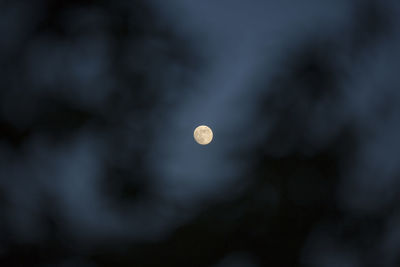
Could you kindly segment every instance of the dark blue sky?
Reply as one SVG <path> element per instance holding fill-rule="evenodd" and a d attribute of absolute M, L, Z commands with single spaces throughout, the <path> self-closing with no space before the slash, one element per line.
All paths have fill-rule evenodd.
<path fill-rule="evenodd" d="M 185 0 L 119 1 L 6 1 L 0 4 L 0 185 L 0 266 L 219 266 L 397 266 L 400 262 L 400 155 L 400 82 L 398 74 L 400 58 L 400 5 L 395 1 L 284 1 L 240 0 L 198 1 Z M 210 125 L 214 132 L 213 143 L 202 147 L 193 141 L 193 129 L 200 124 Z"/>

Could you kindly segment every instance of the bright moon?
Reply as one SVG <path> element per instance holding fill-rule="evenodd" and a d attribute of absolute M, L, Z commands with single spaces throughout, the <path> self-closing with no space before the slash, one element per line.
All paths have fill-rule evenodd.
<path fill-rule="evenodd" d="M 201 145 L 206 145 L 210 143 L 212 141 L 213 137 L 213 133 L 211 129 L 207 126 L 203 125 L 199 125 L 194 131 L 194 135 L 193 135 L 196 142 Z"/>

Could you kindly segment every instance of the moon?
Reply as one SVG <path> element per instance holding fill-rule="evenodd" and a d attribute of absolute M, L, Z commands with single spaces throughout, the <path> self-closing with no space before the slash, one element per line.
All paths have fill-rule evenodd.
<path fill-rule="evenodd" d="M 205 125 L 201 125 L 197 127 L 196 128 L 193 135 L 196 142 L 201 145 L 207 145 L 211 142 L 213 138 L 213 134 L 212 129 Z"/>

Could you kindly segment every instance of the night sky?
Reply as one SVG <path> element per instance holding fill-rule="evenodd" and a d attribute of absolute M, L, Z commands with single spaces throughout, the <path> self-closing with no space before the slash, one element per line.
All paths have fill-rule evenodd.
<path fill-rule="evenodd" d="M 400 2 L 396 0 L 325 0 L 283 1 L 261 0 L 16 0 L 0 1 L 0 266 L 91 267 L 147 266 L 276 267 L 400 267 Z M 209 145 L 198 145 L 193 138 L 193 130 L 200 125 L 209 125 L 215 136 Z"/>

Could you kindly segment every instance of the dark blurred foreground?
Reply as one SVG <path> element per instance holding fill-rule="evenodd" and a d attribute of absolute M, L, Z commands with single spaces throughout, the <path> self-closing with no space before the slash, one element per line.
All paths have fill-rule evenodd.
<path fill-rule="evenodd" d="M 316 266 L 400 266 L 400 81 L 398 73 L 400 65 L 399 5 L 394 1 L 307 1 L 301 4 L 255 0 L 244 2 L 233 0 L 191 2 L 183 0 L 165 1 L 27 1 L 2 1 L 0 5 L 0 259 L 0 266 Z M 209 146 L 199 147 L 192 139 L 193 128 L 204 123 L 213 127 L 215 139 Z"/>

